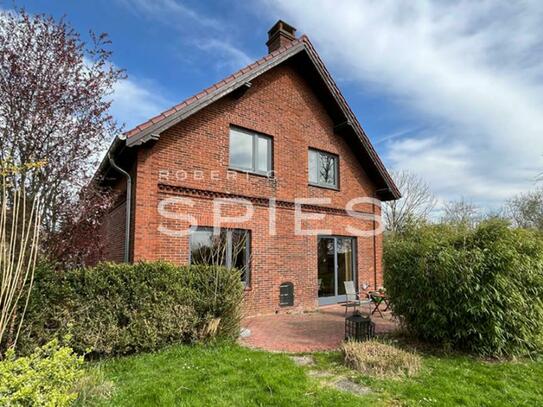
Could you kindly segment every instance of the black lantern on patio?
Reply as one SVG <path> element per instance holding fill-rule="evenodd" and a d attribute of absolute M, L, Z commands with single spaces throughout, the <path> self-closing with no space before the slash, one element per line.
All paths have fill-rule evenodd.
<path fill-rule="evenodd" d="M 375 324 L 371 321 L 370 317 L 361 314 L 356 311 L 352 316 L 346 317 L 345 322 L 345 340 L 351 340 L 362 341 L 372 339 L 374 336 L 375 328 Z"/>

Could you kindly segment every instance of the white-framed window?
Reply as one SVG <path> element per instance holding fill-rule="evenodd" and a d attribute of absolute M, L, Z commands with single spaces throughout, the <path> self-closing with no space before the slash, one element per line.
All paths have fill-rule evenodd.
<path fill-rule="evenodd" d="M 319 186 L 337 189 L 339 176 L 338 156 L 334 154 L 328 153 L 323 151 L 310 148 L 308 152 L 308 158 L 309 184 Z"/>
<path fill-rule="evenodd" d="M 251 235 L 249 230 L 241 229 L 228 229 L 224 228 L 220 229 L 219 233 L 215 234 L 212 227 L 198 227 L 192 229 L 189 238 L 189 260 L 190 264 L 201 265 L 218 265 L 239 270 L 241 274 L 241 278 L 245 285 L 249 285 L 250 279 L 250 243 Z"/>
<path fill-rule="evenodd" d="M 263 175 L 269 175 L 272 170 L 272 138 L 268 136 L 252 131 L 231 126 L 229 137 L 229 164 L 230 168 L 241 170 Z"/>

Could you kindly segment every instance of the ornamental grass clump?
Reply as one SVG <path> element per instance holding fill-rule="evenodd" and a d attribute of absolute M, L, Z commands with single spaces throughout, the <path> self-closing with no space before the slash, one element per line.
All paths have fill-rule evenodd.
<path fill-rule="evenodd" d="M 350 368 L 365 374 L 381 378 L 398 378 L 415 376 L 419 372 L 421 365 L 421 358 L 417 355 L 397 348 L 388 344 L 373 340 L 361 342 L 351 341 L 346 341 L 341 348 L 345 365 Z"/>

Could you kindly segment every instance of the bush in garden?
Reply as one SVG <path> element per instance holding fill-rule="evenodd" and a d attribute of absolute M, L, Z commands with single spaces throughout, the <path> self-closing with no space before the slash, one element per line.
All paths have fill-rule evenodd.
<path fill-rule="evenodd" d="M 95 267 L 71 270 L 55 270 L 51 265 L 45 264 L 40 265 L 27 315 L 27 325 L 21 334 L 20 345 L 26 351 L 43 342 L 69 333 L 72 337 L 71 345 L 76 351 L 98 356 L 127 354 L 154 350 L 171 343 L 192 342 L 216 336 L 229 338 L 236 337 L 239 331 L 240 307 L 243 296 L 243 288 L 238 271 L 221 267 L 207 266 L 178 267 L 165 262 L 143 263 L 125 264 L 101 263 Z"/>
<path fill-rule="evenodd" d="M 200 322 L 201 331 L 198 336 L 218 336 L 222 338 L 237 338 L 240 332 L 241 310 L 241 304 L 243 300 L 243 285 L 238 271 L 215 266 L 196 265 L 198 266 L 182 267 L 182 274 L 181 283 L 190 289 L 191 295 L 190 302 Z"/>
<path fill-rule="evenodd" d="M 60 346 L 57 340 L 53 340 L 42 347 L 38 348 L 28 356 L 16 358 L 13 349 L 7 351 L 5 359 L 0 362 L 0 404 L 11 406 L 52 406 L 61 407 L 71 405 L 78 395 L 74 388 L 83 375 L 83 357 L 73 353 L 71 348 Z"/>
<path fill-rule="evenodd" d="M 509 228 L 506 223 L 496 220 L 483 222 L 475 228 L 446 225 L 429 225 L 420 227 L 401 235 L 387 237 L 384 250 L 385 271 L 384 280 L 395 313 L 400 316 L 409 330 L 421 339 L 486 356 L 507 356 L 533 353 L 543 350 L 543 237 L 538 232 Z"/>

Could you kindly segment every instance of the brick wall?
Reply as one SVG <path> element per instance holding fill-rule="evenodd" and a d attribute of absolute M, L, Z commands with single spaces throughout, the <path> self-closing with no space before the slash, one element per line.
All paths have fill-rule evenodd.
<path fill-rule="evenodd" d="M 165 259 L 181 264 L 188 263 L 188 238 L 168 236 L 158 231 L 159 226 L 179 231 L 187 230 L 191 222 L 160 217 L 157 211 L 158 201 L 173 196 L 190 196 L 194 203 L 193 207 L 178 205 L 178 211 L 193 215 L 201 226 L 212 225 L 212 195 L 198 192 L 204 190 L 247 197 L 273 197 L 284 204 L 276 209 L 276 237 L 268 234 L 268 209 L 260 202 L 251 221 L 243 224 L 224 225 L 252 230 L 252 282 L 246 293 L 246 310 L 251 314 L 278 311 L 279 283 L 293 281 L 295 288 L 295 309 L 314 309 L 317 304 L 317 236 L 294 236 L 294 211 L 291 205 L 295 198 L 326 197 L 331 198 L 330 210 L 320 210 L 326 216 L 324 220 L 306 222 L 304 226 L 331 230 L 334 235 L 350 235 L 346 228 L 347 224 L 367 230 L 372 227 L 371 221 L 349 218 L 342 210 L 350 199 L 362 196 L 373 197 L 375 187 L 363 171 L 356 155 L 344 140 L 333 132 L 333 123 L 326 110 L 302 76 L 292 67 L 287 64 L 275 68 L 254 80 L 250 89 L 240 98 L 225 97 L 164 132 L 155 144 L 142 147 L 138 152 L 133 255 L 135 261 Z M 228 171 L 229 153 L 229 125 L 241 126 L 273 137 L 273 164 L 276 180 L 237 172 L 235 180 Z M 307 154 L 309 146 L 339 155 L 340 191 L 308 186 Z M 357 241 L 357 253 L 358 281 L 374 283 L 373 238 L 359 237 Z M 381 285 L 381 238 L 377 238 L 377 284 Z M 244 209 L 228 206 L 223 213 L 242 214 Z M 373 209 L 367 205 L 356 209 L 369 212 Z"/>
<path fill-rule="evenodd" d="M 90 243 L 98 246 L 100 258 L 90 258 L 86 259 L 86 264 L 91 265 L 95 264 L 99 261 L 123 262 L 124 258 L 125 227 L 126 223 L 126 182 L 123 178 L 119 177 L 110 186 L 116 199 L 114 203 L 108 212 L 101 221 L 99 232 L 95 242 Z"/>
<path fill-rule="evenodd" d="M 126 216 L 125 218 L 126 210 L 126 201 L 114 207 L 109 213 L 107 221 L 105 223 L 106 227 L 105 229 L 106 237 L 105 241 L 108 242 L 104 248 L 104 259 L 108 261 L 118 262 L 122 262 L 124 258 L 124 244 L 125 234 Z"/>

